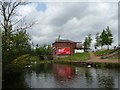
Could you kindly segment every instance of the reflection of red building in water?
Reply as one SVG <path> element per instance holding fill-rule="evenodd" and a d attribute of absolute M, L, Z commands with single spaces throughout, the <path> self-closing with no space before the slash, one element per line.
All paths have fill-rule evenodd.
<path fill-rule="evenodd" d="M 59 80 L 63 80 L 72 79 L 74 77 L 75 73 L 75 69 L 65 65 L 55 64 L 54 65 L 53 69 L 54 67 L 54 76 Z"/>

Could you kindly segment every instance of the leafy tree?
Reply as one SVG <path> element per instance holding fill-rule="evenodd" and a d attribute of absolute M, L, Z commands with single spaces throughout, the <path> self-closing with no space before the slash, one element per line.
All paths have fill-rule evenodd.
<path fill-rule="evenodd" d="M 92 41 L 91 34 L 89 34 L 88 37 L 85 38 L 84 45 L 84 51 L 86 51 L 90 48 L 91 42 Z"/>
<path fill-rule="evenodd" d="M 50 45 L 46 45 L 39 47 L 39 45 L 36 49 L 37 56 L 41 57 L 39 58 L 42 59 L 46 56 L 52 53 L 52 47 Z"/>
<path fill-rule="evenodd" d="M 99 33 L 97 32 L 95 39 L 96 39 L 95 48 L 96 50 L 97 48 L 97 47 L 101 46 L 101 39 Z"/>
<path fill-rule="evenodd" d="M 92 39 L 91 36 L 91 34 L 89 34 L 88 37 L 88 47 L 90 47 Z"/>
<path fill-rule="evenodd" d="M 106 45 L 107 39 L 107 34 L 105 30 L 103 28 L 103 30 L 100 36 L 101 41 L 99 42 L 101 42 L 101 46 L 102 46 Z"/>
<path fill-rule="evenodd" d="M 84 43 L 84 51 L 87 51 L 88 47 L 88 38 L 86 36 Z"/>
<path fill-rule="evenodd" d="M 17 8 L 23 5 L 29 4 L 25 2 L 20 2 L 9 0 L 11 1 L 5 2 L 7 1 L 0 1 L 0 15 L 1 13 L 0 17 L 2 17 L 0 21 L 1 26 L 2 30 L 2 59 L 4 64 L 3 65 L 3 73 L 10 70 L 8 69 L 11 68 L 6 66 L 11 66 L 12 62 L 18 57 L 24 54 L 27 54 L 31 49 L 29 41 L 30 41 L 29 35 L 26 32 L 26 30 L 31 27 L 36 23 L 32 22 L 28 23 L 23 23 L 25 18 L 24 17 L 20 17 L 22 18 L 18 20 L 14 18 L 18 17 Z"/>
<path fill-rule="evenodd" d="M 113 41 L 112 33 L 111 32 L 109 28 L 109 27 L 108 25 L 105 31 L 104 28 L 100 36 L 101 47 L 102 46 L 107 45 L 107 46 L 109 50 L 109 45 L 111 45 Z"/>
<path fill-rule="evenodd" d="M 30 51 L 31 47 L 29 41 L 30 40 L 29 36 L 26 32 L 26 30 L 22 31 L 18 31 L 12 38 L 12 44 L 13 48 L 11 49 L 15 50 L 19 53 L 28 53 Z M 16 49 L 17 49 L 18 50 L 16 50 Z"/>
<path fill-rule="evenodd" d="M 107 26 L 106 31 L 108 39 L 107 37 L 107 43 L 106 44 L 108 47 L 109 50 L 109 45 L 111 45 L 113 41 L 113 36 L 109 28 L 109 26 Z"/>

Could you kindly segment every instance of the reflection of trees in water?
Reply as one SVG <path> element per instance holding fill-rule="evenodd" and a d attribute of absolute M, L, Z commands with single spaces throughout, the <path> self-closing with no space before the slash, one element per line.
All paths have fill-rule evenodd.
<path fill-rule="evenodd" d="M 118 86 L 119 90 L 120 90 L 120 74 L 118 77 Z"/>
<path fill-rule="evenodd" d="M 49 63 L 39 63 L 37 64 L 36 64 L 31 67 L 31 71 L 34 71 L 35 72 L 37 77 L 39 77 L 39 74 L 42 73 L 45 75 L 46 78 L 46 75 L 52 73 L 52 68 L 53 70 L 52 62 L 51 64 Z"/>
<path fill-rule="evenodd" d="M 48 63 L 43 64 L 37 63 L 39 64 L 36 64 L 29 68 L 26 68 L 28 69 L 24 71 L 26 72 L 20 73 L 9 74 L 6 80 L 4 81 L 2 86 L 4 87 L 2 88 L 23 88 L 28 87 L 26 83 L 25 84 L 25 79 L 26 77 L 31 80 L 30 78 L 32 77 L 32 72 L 35 72 L 36 73 L 36 77 L 39 77 L 39 74 L 42 73 L 43 73 L 46 78 L 48 74 L 52 72 L 52 67 L 53 69 L 52 64 L 48 64 Z"/>
<path fill-rule="evenodd" d="M 114 81 L 113 77 L 109 76 L 105 76 L 103 73 L 103 75 L 99 75 L 98 73 L 97 77 L 98 81 L 98 87 L 105 88 L 114 88 Z"/>
<path fill-rule="evenodd" d="M 85 71 L 86 83 L 90 85 L 93 83 L 93 77 L 91 71 L 90 73 L 90 69 L 86 68 Z"/>
<path fill-rule="evenodd" d="M 28 90 L 23 88 L 27 88 L 28 86 L 25 82 L 25 73 L 20 73 L 18 74 L 14 73 L 14 75 L 9 75 L 7 81 L 6 79 L 3 83 L 2 81 L 2 86 L 3 90 L 5 88 L 22 88 L 22 90 Z"/>

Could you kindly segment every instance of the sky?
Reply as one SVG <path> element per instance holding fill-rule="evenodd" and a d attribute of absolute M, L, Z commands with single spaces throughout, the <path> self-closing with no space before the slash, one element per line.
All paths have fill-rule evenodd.
<path fill-rule="evenodd" d="M 78 42 L 84 42 L 85 37 L 89 35 L 87 34 L 91 34 L 93 40 L 92 41 L 91 47 L 93 47 L 95 43 L 95 36 L 97 32 L 101 33 L 104 28 L 105 30 L 107 26 L 109 26 L 111 31 L 112 31 L 113 37 L 113 42 L 112 46 L 118 45 L 118 2 L 109 2 L 106 1 L 102 2 L 33 2 L 27 5 L 23 6 L 19 8 L 18 9 L 19 15 L 20 13 L 22 17 L 26 16 L 25 20 L 28 22 L 33 22 L 35 21 L 36 23 L 31 29 L 27 30 L 31 38 L 31 43 L 32 41 L 35 45 L 37 44 L 41 45 L 46 44 L 52 44 L 56 39 L 60 34 L 61 39 L 66 39 Z M 110 0 L 112 1 L 114 0 Z"/>

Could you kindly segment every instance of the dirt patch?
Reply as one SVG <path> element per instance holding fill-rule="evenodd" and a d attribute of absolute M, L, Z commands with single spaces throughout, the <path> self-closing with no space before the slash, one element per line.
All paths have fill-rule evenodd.
<path fill-rule="evenodd" d="M 90 60 L 86 61 L 89 62 L 99 62 L 112 63 L 120 63 L 120 61 L 116 60 L 105 59 L 101 59 L 101 58 L 93 54 L 95 53 L 91 52 L 90 53 Z"/>

